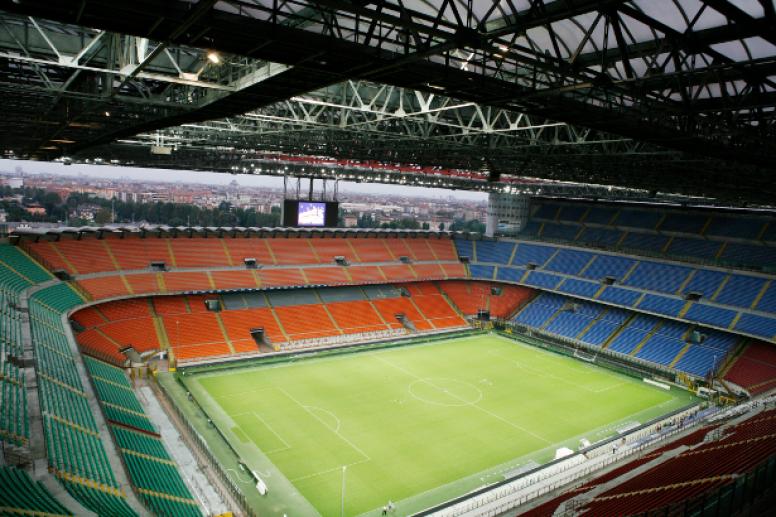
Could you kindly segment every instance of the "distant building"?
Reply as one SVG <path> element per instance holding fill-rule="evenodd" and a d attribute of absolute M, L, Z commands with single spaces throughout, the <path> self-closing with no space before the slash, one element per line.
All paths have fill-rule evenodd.
<path fill-rule="evenodd" d="M 42 205 L 35 203 L 27 205 L 23 209 L 28 213 L 34 215 L 46 215 L 46 210 Z"/>

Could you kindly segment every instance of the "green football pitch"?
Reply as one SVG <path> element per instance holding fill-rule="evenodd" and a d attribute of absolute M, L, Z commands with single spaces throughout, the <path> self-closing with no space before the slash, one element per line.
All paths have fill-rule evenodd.
<path fill-rule="evenodd" d="M 508 476 L 521 469 L 552 460 L 556 449 L 564 445 L 576 450 L 582 437 L 593 442 L 616 434 L 618 430 L 647 421 L 693 402 L 689 394 L 680 390 L 663 391 L 634 378 L 495 335 L 480 335 L 430 343 L 389 348 L 224 371 L 207 372 L 189 377 L 187 385 L 243 460 L 265 480 L 275 503 L 262 514 L 338 516 L 344 499 L 345 515 L 376 514 L 389 499 L 395 502 L 400 514 L 411 513 Z"/>

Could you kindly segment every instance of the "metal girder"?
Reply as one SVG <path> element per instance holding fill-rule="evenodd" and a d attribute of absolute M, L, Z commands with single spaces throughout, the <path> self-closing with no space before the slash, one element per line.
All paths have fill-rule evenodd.
<path fill-rule="evenodd" d="M 773 74 L 774 51 L 750 40 L 759 36 L 767 41 L 774 32 L 774 12 L 764 1 L 762 12 L 730 1 L 630 0 L 595 2 L 587 0 L 531 0 L 524 9 L 519 2 L 465 2 L 454 0 L 378 0 L 370 3 L 341 0 L 226 0 L 215 3 L 174 0 L 162 4 L 149 0 L 122 1 L 28 0 L 18 3 L 0 0 L 0 7 L 33 16 L 42 16 L 178 46 L 207 48 L 293 67 L 250 92 L 222 92 L 219 102 L 176 113 L 159 114 L 117 131 L 105 131 L 80 149 L 178 124 L 198 124 L 211 118 L 236 118 L 239 114 L 355 77 L 445 96 L 511 113 L 522 112 L 535 119 L 562 122 L 576 131 L 578 126 L 652 148 L 658 146 L 693 154 L 696 158 L 666 152 L 694 178 L 705 169 L 716 184 L 694 182 L 730 194 L 721 167 L 709 166 L 709 156 L 730 161 L 738 181 L 767 186 L 774 167 Z M 519 137 L 495 132 L 463 131 L 461 122 L 434 123 L 408 118 L 401 123 L 414 127 L 410 132 L 435 131 L 414 154 L 427 162 L 454 146 L 503 147 L 510 160 Z M 290 145 L 294 137 L 308 149 L 318 148 L 345 154 L 354 150 L 345 148 L 349 129 L 284 120 L 293 130 L 282 145 Z M 379 147 L 378 137 L 392 143 L 402 138 L 380 129 L 397 118 L 374 113 L 360 121 L 364 141 L 373 136 L 373 148 Z M 689 188 L 677 168 L 667 168 L 664 180 L 677 188 Z M 612 162 L 622 164 L 616 152 L 588 157 L 590 170 L 613 155 Z M 260 145 L 270 133 L 262 127 L 250 145 Z M 221 137 L 207 136 L 212 142 L 229 133 L 210 126 Z M 623 183 L 632 180 L 625 172 L 620 178 L 606 180 Z M 591 172 L 590 181 L 605 177 Z M 28 63 L 31 75 L 39 64 Z M 556 152 L 562 145 L 543 146 Z M 524 146 L 535 154 L 536 144 Z M 705 164 L 694 171 L 691 163 Z"/>

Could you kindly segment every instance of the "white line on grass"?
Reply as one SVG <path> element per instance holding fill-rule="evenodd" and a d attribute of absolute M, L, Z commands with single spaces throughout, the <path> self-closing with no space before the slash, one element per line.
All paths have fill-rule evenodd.
<path fill-rule="evenodd" d="M 351 467 L 371 461 L 371 459 L 363 459 L 356 462 L 349 463 L 341 466 L 337 466 L 329 469 L 311 474 L 306 475 L 288 480 L 293 483 L 300 481 L 327 474 L 334 472 L 341 472 L 343 467 Z"/>
<path fill-rule="evenodd" d="M 301 407 L 305 411 L 327 428 L 333 432 L 356 451 L 364 457 L 366 461 L 370 461 L 371 457 L 351 441 L 340 433 L 339 430 L 331 429 L 320 417 L 310 410 L 308 406 L 305 406 L 283 388 L 277 387 L 277 389 L 286 395 L 291 400 Z"/>
<path fill-rule="evenodd" d="M 479 410 L 495 418 L 512 427 L 532 436 L 545 443 L 549 444 L 553 443 L 546 439 L 510 421 L 499 415 L 476 404 L 477 403 L 472 404 L 456 395 L 448 391 L 446 393 L 452 397 L 457 399 L 463 403 Z M 400 366 L 393 363 L 382 357 L 375 355 L 377 359 L 422 382 L 424 382 L 437 389 L 444 392 L 444 389 L 427 380 L 422 378 Z"/>

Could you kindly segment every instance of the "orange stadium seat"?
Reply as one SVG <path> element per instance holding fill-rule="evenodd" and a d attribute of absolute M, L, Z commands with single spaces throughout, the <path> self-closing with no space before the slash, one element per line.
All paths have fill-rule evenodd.
<path fill-rule="evenodd" d="M 78 284 L 95 300 L 119 296 L 124 296 L 132 294 L 128 290 L 126 285 L 123 280 L 121 275 L 105 276 L 78 280 Z"/>
<path fill-rule="evenodd" d="M 171 272 L 162 274 L 167 292 L 191 291 L 196 290 L 206 290 L 211 288 L 207 274 L 204 272 Z"/>
<path fill-rule="evenodd" d="M 444 271 L 447 278 L 463 278 L 467 277 L 466 270 L 463 264 L 459 263 L 454 264 L 441 264 L 441 266 Z"/>
<path fill-rule="evenodd" d="M 221 239 L 207 238 L 175 238 L 169 240 L 173 251 L 175 266 L 181 268 L 206 267 L 217 267 L 229 265 L 229 261 Z"/>
<path fill-rule="evenodd" d="M 411 297 L 423 315 L 430 320 L 441 318 L 459 317 L 454 309 L 450 305 L 446 299 L 438 292 L 435 294 L 416 295 Z"/>
<path fill-rule="evenodd" d="M 126 360 L 126 356 L 119 351 L 119 347 L 102 333 L 95 329 L 88 329 L 76 335 L 77 340 L 82 351 L 87 354 L 91 355 L 117 365 L 123 364 Z"/>
<path fill-rule="evenodd" d="M 313 285 L 330 285 L 345 284 L 351 281 L 348 277 L 344 268 L 340 266 L 334 266 L 336 267 L 314 268 L 307 268 L 303 270 L 307 279 L 307 283 Z"/>
<path fill-rule="evenodd" d="M 133 299 L 115 301 L 99 305 L 99 311 L 109 321 L 117 321 L 127 319 L 150 317 L 151 313 L 147 298 L 137 298 Z"/>
<path fill-rule="evenodd" d="M 85 239 L 83 240 L 61 240 L 55 244 L 59 250 L 75 268 L 77 274 L 85 274 L 106 271 L 115 271 L 116 267 L 109 255 L 103 240 Z"/>
<path fill-rule="evenodd" d="M 368 301 L 348 301 L 346 302 L 336 302 L 327 304 L 326 306 L 340 329 L 347 333 L 361 333 L 387 329 L 386 325 L 372 306 Z"/>
<path fill-rule="evenodd" d="M 96 307 L 92 306 L 80 310 L 72 315 L 72 319 L 85 328 L 94 327 L 107 322 L 108 321 Z"/>
<path fill-rule="evenodd" d="M 239 270 L 237 271 L 213 271 L 210 273 L 214 284 L 217 289 L 255 288 L 258 285 L 253 272 L 248 270 Z"/>
<path fill-rule="evenodd" d="M 407 246 L 410 251 L 410 255 L 414 260 L 421 261 L 430 261 L 437 260 L 432 249 L 428 243 L 428 239 L 404 239 Z"/>
<path fill-rule="evenodd" d="M 153 298 L 154 309 L 157 315 L 161 316 L 189 313 L 185 298 L 181 296 L 158 296 Z"/>
<path fill-rule="evenodd" d="M 413 296 L 418 295 L 432 295 L 439 294 L 439 290 L 430 282 L 419 282 L 415 283 L 402 284 L 399 286 L 408 290 Z"/>
<path fill-rule="evenodd" d="M 276 264 L 272 256 L 268 244 L 268 239 L 250 237 L 246 238 L 237 238 L 230 238 L 224 239 L 229 255 L 232 260 L 232 265 L 237 266 L 244 265 L 244 258 L 255 258 L 259 264 L 270 265 Z"/>
<path fill-rule="evenodd" d="M 327 313 L 321 305 L 299 305 L 297 306 L 290 306 L 276 307 L 275 311 L 289 337 L 296 340 L 331 336 L 340 334 L 332 322 Z"/>
<path fill-rule="evenodd" d="M 138 294 L 149 294 L 161 292 L 157 278 L 157 274 L 151 273 L 143 273 L 139 274 L 131 274 L 125 275 L 125 277 L 132 289 L 133 293 Z"/>
<path fill-rule="evenodd" d="M 260 270 L 259 273 L 262 287 L 282 286 L 303 285 L 306 283 L 300 269 L 296 268 L 289 268 L 287 269 L 280 269 Z"/>
<path fill-rule="evenodd" d="M 189 312 L 193 313 L 204 312 L 209 312 L 205 305 L 205 300 L 217 298 L 217 295 L 205 294 L 199 294 L 197 295 L 188 295 L 185 297 L 189 308 Z"/>
<path fill-rule="evenodd" d="M 372 299 L 372 303 L 386 322 L 388 322 L 391 328 L 400 328 L 402 325 L 397 320 L 395 316 L 400 313 L 405 314 L 403 315 L 417 326 L 420 324 L 426 328 L 419 330 L 426 330 L 431 328 L 409 299 L 405 297 L 397 297 L 399 298 Z"/>
<path fill-rule="evenodd" d="M 105 244 L 110 250 L 121 270 L 128 270 L 145 269 L 149 267 L 150 262 L 145 251 L 144 241 L 137 237 L 126 237 L 123 239 L 112 237 L 105 238 Z"/>
<path fill-rule="evenodd" d="M 122 347 L 131 346 L 140 353 L 153 350 L 159 349 L 160 345 L 153 321 L 151 317 L 127 319 L 112 322 L 101 325 L 98 330 Z"/>
<path fill-rule="evenodd" d="M 348 272 L 354 283 L 383 283 L 386 279 L 379 266 L 351 266 L 348 268 Z"/>
<path fill-rule="evenodd" d="M 397 265 L 387 265 L 379 266 L 387 280 L 392 282 L 414 280 L 417 278 L 408 264 L 399 264 Z"/>
<path fill-rule="evenodd" d="M 445 278 L 445 273 L 440 264 L 434 263 L 428 264 L 413 264 L 412 267 L 416 274 L 418 279 L 428 280 Z"/>
<path fill-rule="evenodd" d="M 250 329 L 255 328 L 264 328 L 265 334 L 272 343 L 278 343 L 286 341 L 286 340 L 270 308 L 253 308 L 251 309 L 231 310 L 222 312 L 221 317 L 230 339 L 234 344 L 238 341 L 249 339 L 252 341 L 250 334 Z"/>
<path fill-rule="evenodd" d="M 432 249 L 436 259 L 442 261 L 457 261 L 458 259 L 454 244 L 452 239 L 428 239 L 427 242 L 430 248 Z"/>
<path fill-rule="evenodd" d="M 393 260 L 399 260 L 400 256 L 405 256 L 415 259 L 414 255 L 411 250 L 407 245 L 406 242 L 409 239 L 399 238 L 388 238 L 383 241 L 393 258 Z"/>
<path fill-rule="evenodd" d="M 319 263 L 319 259 L 314 255 L 312 247 L 309 242 L 310 239 L 304 238 L 279 238 L 275 239 L 268 239 L 267 241 L 275 258 L 276 264 L 287 264 L 291 265 L 298 264 L 308 264 Z"/>
<path fill-rule="evenodd" d="M 357 260 L 364 263 L 377 262 L 388 262 L 398 260 L 389 251 L 385 244 L 385 239 L 369 238 L 350 238 L 349 241 L 357 256 Z"/>
<path fill-rule="evenodd" d="M 314 238 L 309 240 L 318 258 L 321 263 L 334 263 L 334 256 L 344 256 L 350 263 L 356 260 L 353 250 L 348 243 L 348 239 L 340 238 Z"/>
<path fill-rule="evenodd" d="M 32 255 L 38 258 L 54 270 L 65 270 L 72 274 L 76 274 L 72 267 L 70 267 L 63 257 L 63 256 L 57 253 L 56 243 L 44 241 L 40 242 L 34 243 L 29 243 L 29 250 Z"/>

